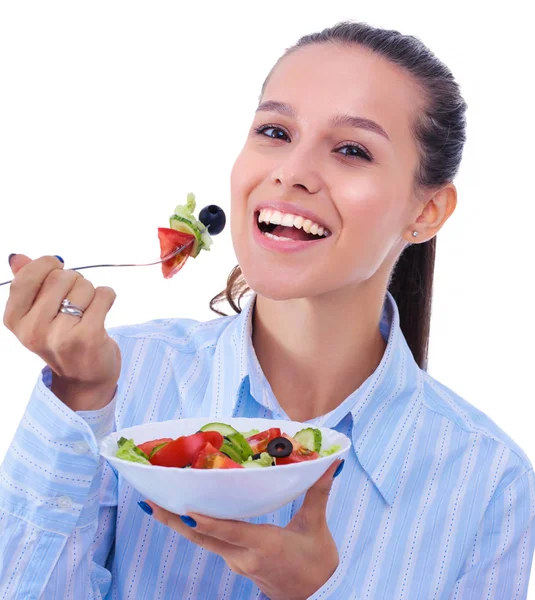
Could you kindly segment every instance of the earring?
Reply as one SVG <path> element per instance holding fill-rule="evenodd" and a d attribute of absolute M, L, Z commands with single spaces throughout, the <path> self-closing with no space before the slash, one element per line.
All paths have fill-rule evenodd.
<path fill-rule="evenodd" d="M 418 231 L 413 231 L 412 235 L 414 236 L 412 237 L 416 237 L 420 234 L 419 233 Z"/>

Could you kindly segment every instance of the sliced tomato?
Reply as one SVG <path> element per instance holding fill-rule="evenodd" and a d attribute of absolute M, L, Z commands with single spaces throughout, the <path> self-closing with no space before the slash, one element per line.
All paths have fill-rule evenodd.
<path fill-rule="evenodd" d="M 162 439 L 153 440 L 145 442 L 137 446 L 148 456 L 150 455 L 154 448 L 164 443 L 173 441 L 173 438 L 160 438 Z"/>
<path fill-rule="evenodd" d="M 170 467 L 183 467 L 190 466 L 201 449 L 208 443 L 215 447 L 216 453 L 223 443 L 223 436 L 217 432 L 211 431 L 209 432 L 201 432 L 186 436 L 182 436 L 170 442 L 155 452 L 149 460 L 154 465 Z"/>
<path fill-rule="evenodd" d="M 310 450 L 291 437 L 286 434 L 282 434 L 282 437 L 286 438 L 292 443 L 293 449 L 292 453 L 288 456 L 283 458 L 276 458 L 276 464 L 280 465 L 297 463 L 312 460 L 319 458 L 319 454 L 317 452 Z"/>
<path fill-rule="evenodd" d="M 281 432 L 280 428 L 271 428 L 247 438 L 249 444 L 254 455 L 255 454 L 265 452 L 270 441 L 275 438 L 281 437 Z"/>
<path fill-rule="evenodd" d="M 244 467 L 231 459 L 223 453 L 218 451 L 216 447 L 209 443 L 207 443 L 198 453 L 192 465 L 192 468 L 201 469 L 220 469 L 243 468 Z"/>
<path fill-rule="evenodd" d="M 169 228 L 158 228 L 158 234 L 161 252 L 160 258 L 164 258 L 183 245 L 188 244 L 181 252 L 172 258 L 162 263 L 162 271 L 164 278 L 171 278 L 181 269 L 190 255 L 195 241 L 195 236 Z"/>

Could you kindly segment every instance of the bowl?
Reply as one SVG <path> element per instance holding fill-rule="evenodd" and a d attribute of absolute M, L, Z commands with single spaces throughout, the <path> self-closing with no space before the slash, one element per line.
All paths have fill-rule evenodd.
<path fill-rule="evenodd" d="M 129 462 L 116 457 L 117 441 L 122 437 L 133 440 L 137 445 L 149 440 L 167 437 L 175 438 L 195 433 L 204 425 L 214 421 L 209 418 L 191 418 L 143 424 L 112 433 L 100 441 L 100 453 L 143 497 L 174 513 L 183 514 L 194 512 L 215 518 L 230 519 L 244 519 L 262 515 L 277 510 L 298 497 L 314 484 L 335 460 L 344 456 L 351 446 L 350 439 L 335 430 L 319 427 L 323 438 L 322 449 L 340 444 L 341 449 L 332 455 L 305 462 L 263 468 L 241 469 L 201 469 L 165 467 Z M 262 431 L 274 427 L 280 427 L 281 431 L 291 436 L 311 425 L 292 421 L 248 418 L 224 418 L 223 422 L 242 432 L 258 429 Z"/>

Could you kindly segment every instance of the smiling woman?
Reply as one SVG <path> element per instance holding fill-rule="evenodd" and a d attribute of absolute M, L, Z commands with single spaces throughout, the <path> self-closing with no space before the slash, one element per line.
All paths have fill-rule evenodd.
<path fill-rule="evenodd" d="M 114 295 L 64 271 L 58 259 L 16 256 L 11 263 L 15 276 L 5 321 L 21 342 L 47 362 L 4 463 L 0 495 L 0 553 L 7 558 L 0 580 L 4 597 L 45 598 L 156 598 L 186 597 L 207 600 L 273 599 L 396 600 L 526 598 L 534 547 L 535 483 L 531 462 L 521 448 L 488 417 L 426 372 L 436 237 L 457 206 L 456 178 L 465 140 L 465 103 L 450 71 L 416 38 L 350 21 L 303 38 L 276 63 L 264 83 L 251 128 L 231 173 L 231 234 L 239 265 L 229 275 L 227 289 L 212 300 L 211 307 L 223 317 L 205 323 L 181 318 L 104 330 L 104 319 Z M 305 422 L 344 433 L 353 443 L 344 463 L 336 463 L 297 501 L 250 522 L 217 520 L 198 514 L 174 515 L 141 496 L 98 456 L 98 441 L 107 434 L 152 421 L 183 419 L 201 416 L 220 423 L 235 417 Z M 61 299 L 74 293 L 85 301 L 82 319 L 57 313 Z M 226 299 L 238 315 L 224 315 L 214 305 Z M 240 301 L 250 290 L 252 296 L 242 311 Z"/>
<path fill-rule="evenodd" d="M 383 263 L 383 276 L 388 275 L 388 288 L 397 302 L 402 330 L 420 368 L 426 369 L 431 310 L 432 286 L 437 232 L 454 210 L 456 201 L 455 189 L 450 185 L 459 169 L 465 137 L 465 103 L 449 70 L 415 38 L 375 29 L 363 24 L 347 23 L 304 37 L 281 57 L 264 82 L 251 135 L 235 168 L 236 172 L 243 161 L 248 173 L 252 173 L 250 161 L 257 155 L 262 168 L 271 170 L 267 178 L 278 178 L 273 169 L 282 154 L 286 159 L 286 168 L 292 169 L 293 161 L 303 160 L 312 171 L 321 154 L 333 157 L 323 162 L 317 175 L 332 197 L 331 212 L 338 211 L 338 220 L 344 220 L 346 236 L 351 234 L 354 244 L 346 248 L 357 264 L 366 265 L 368 253 L 390 253 L 389 260 Z M 301 182 L 308 194 L 294 194 L 296 201 L 282 205 L 279 200 L 288 195 L 286 182 L 278 181 L 277 190 L 269 192 L 271 202 L 264 202 L 262 206 L 279 206 L 284 213 L 319 205 L 325 210 L 321 196 Z M 227 289 L 212 299 L 211 308 L 220 315 L 216 305 L 226 299 L 238 313 L 240 298 L 250 289 L 243 277 L 246 262 L 236 249 L 240 263 L 230 275 Z M 416 227 L 394 242 L 402 227 L 413 221 L 420 219 L 436 219 L 425 233 Z M 380 255 L 362 277 L 366 281 L 384 256 Z M 299 99 L 302 115 L 295 102 L 281 101 L 282 97 Z M 382 236 L 380 221 L 392 229 Z M 280 118 L 278 123 L 263 123 L 275 115 Z M 309 218 L 316 222 L 322 219 L 308 212 Z M 320 196 L 311 203 L 305 195 Z M 318 277 L 317 262 L 310 263 Z M 271 138 L 263 142 L 258 136 Z M 322 245 L 315 251 L 325 252 Z M 290 243 L 284 249 L 295 249 Z M 270 283 L 272 289 L 281 287 Z M 308 74 L 314 70 L 313 80 Z M 344 135 L 352 136 L 344 142 Z"/>

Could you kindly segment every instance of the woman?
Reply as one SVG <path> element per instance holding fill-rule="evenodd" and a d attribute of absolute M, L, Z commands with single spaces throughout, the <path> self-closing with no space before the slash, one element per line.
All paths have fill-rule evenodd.
<path fill-rule="evenodd" d="M 115 298 L 112 289 L 94 287 L 79 274 L 65 269 L 57 257 L 12 256 L 14 277 L 4 321 L 24 345 L 47 361 L 4 463 L 1 493 L 2 591 L 7 598 L 116 598 L 289 599 L 314 598 L 398 600 L 526 598 L 533 551 L 534 479 L 531 463 L 523 451 L 486 416 L 426 373 L 435 237 L 456 208 L 455 178 L 465 139 L 465 104 L 450 71 L 416 38 L 355 23 L 343 23 L 320 33 L 303 38 L 279 60 L 265 81 L 250 133 L 232 171 L 232 237 L 239 264 L 229 278 L 228 288 L 211 303 L 227 297 L 238 314 L 200 323 L 188 319 L 164 320 L 105 331 L 104 319 Z M 342 463 L 335 463 L 305 497 L 275 512 L 249 522 L 228 522 L 195 515 L 173 515 L 143 499 L 98 457 L 97 440 L 113 430 L 144 422 L 196 416 L 289 418 L 332 427 L 350 436 L 354 445 L 341 476 Z M 80 318 L 57 311 L 65 297 L 84 311 Z M 300 229 L 306 217 L 319 226 L 314 237 Z M 237 306 L 248 285 L 254 292 L 244 310 Z"/>

